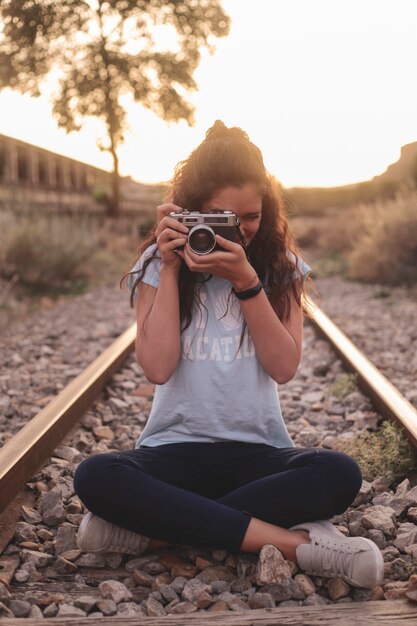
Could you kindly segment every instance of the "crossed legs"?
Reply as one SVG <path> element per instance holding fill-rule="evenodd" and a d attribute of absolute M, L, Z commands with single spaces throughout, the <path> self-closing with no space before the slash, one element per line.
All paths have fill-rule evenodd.
<path fill-rule="evenodd" d="M 269 543 L 277 546 L 287 558 L 295 560 L 295 547 L 310 540 L 307 532 L 286 530 L 297 523 L 327 518 L 346 509 L 357 493 L 361 480 L 360 473 L 355 463 L 346 455 L 326 450 L 289 448 L 281 449 L 255 444 L 190 444 L 169 445 L 94 456 L 83 462 L 77 470 L 74 481 L 76 492 L 93 513 L 114 524 L 152 538 L 151 547 L 160 547 L 162 542 L 258 552 L 262 546 Z"/>

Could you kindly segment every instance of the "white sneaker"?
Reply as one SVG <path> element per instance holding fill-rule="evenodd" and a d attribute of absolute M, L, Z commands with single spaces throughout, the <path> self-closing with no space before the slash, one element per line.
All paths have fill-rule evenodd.
<path fill-rule="evenodd" d="M 78 546 L 83 552 L 94 553 L 108 553 L 106 552 L 140 555 L 145 551 L 149 544 L 149 539 L 127 529 L 112 524 L 89 512 L 84 517 L 80 525 L 77 537 Z"/>
<path fill-rule="evenodd" d="M 384 563 L 382 555 L 378 547 L 371 540 L 361 537 L 346 537 L 341 533 L 328 521 L 318 521 L 320 522 L 305 523 L 294 526 L 289 530 L 304 530 L 310 533 L 310 544 L 300 544 L 295 551 L 299 567 L 309 574 L 326 577 L 340 577 L 354 587 L 370 588 L 383 581 Z"/>

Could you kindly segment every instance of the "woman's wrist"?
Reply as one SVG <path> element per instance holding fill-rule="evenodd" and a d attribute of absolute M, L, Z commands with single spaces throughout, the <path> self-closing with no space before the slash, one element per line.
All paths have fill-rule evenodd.
<path fill-rule="evenodd" d="M 234 292 L 238 292 L 245 291 L 254 287 L 259 283 L 259 278 L 255 270 L 250 278 L 246 277 L 242 277 L 233 282 L 233 288 Z"/>
<path fill-rule="evenodd" d="M 255 286 L 245 290 L 239 291 L 235 291 L 233 288 L 233 292 L 236 298 L 240 301 L 246 300 L 252 298 L 256 296 L 262 291 L 263 287 L 261 281 L 258 281 L 258 282 Z"/>
<path fill-rule="evenodd" d="M 179 274 L 180 268 L 180 263 L 177 264 L 167 263 L 162 262 L 161 269 L 161 275 L 163 274 L 167 276 L 171 275 L 177 279 Z"/>

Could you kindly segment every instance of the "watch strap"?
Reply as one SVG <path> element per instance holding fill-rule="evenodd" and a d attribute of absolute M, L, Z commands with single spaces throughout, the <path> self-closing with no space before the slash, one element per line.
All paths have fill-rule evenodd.
<path fill-rule="evenodd" d="M 233 292 L 235 296 L 238 300 L 246 300 L 251 298 L 255 296 L 260 293 L 260 291 L 264 288 L 260 280 L 257 285 L 251 288 L 247 289 L 243 291 L 237 291 L 233 288 Z"/>

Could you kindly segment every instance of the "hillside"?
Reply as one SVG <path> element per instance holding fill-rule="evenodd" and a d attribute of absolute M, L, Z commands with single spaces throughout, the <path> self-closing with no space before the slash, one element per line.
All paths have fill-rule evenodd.
<path fill-rule="evenodd" d="M 373 182 L 381 182 L 385 181 L 396 182 L 412 179 L 417 182 L 417 142 L 413 142 L 405 145 L 401 148 L 401 152 L 399 160 L 389 166 L 386 171 L 382 174 L 373 178 Z"/>
<path fill-rule="evenodd" d="M 394 196 L 400 185 L 405 184 L 409 186 L 417 185 L 417 142 L 413 142 L 402 147 L 400 157 L 395 163 L 391 164 L 383 174 L 376 176 L 370 180 L 348 185 L 328 188 L 312 187 L 296 187 L 284 189 L 289 213 L 320 214 L 324 209 L 332 207 L 343 207 L 365 202 L 370 202 L 380 197 L 389 198 Z"/>

